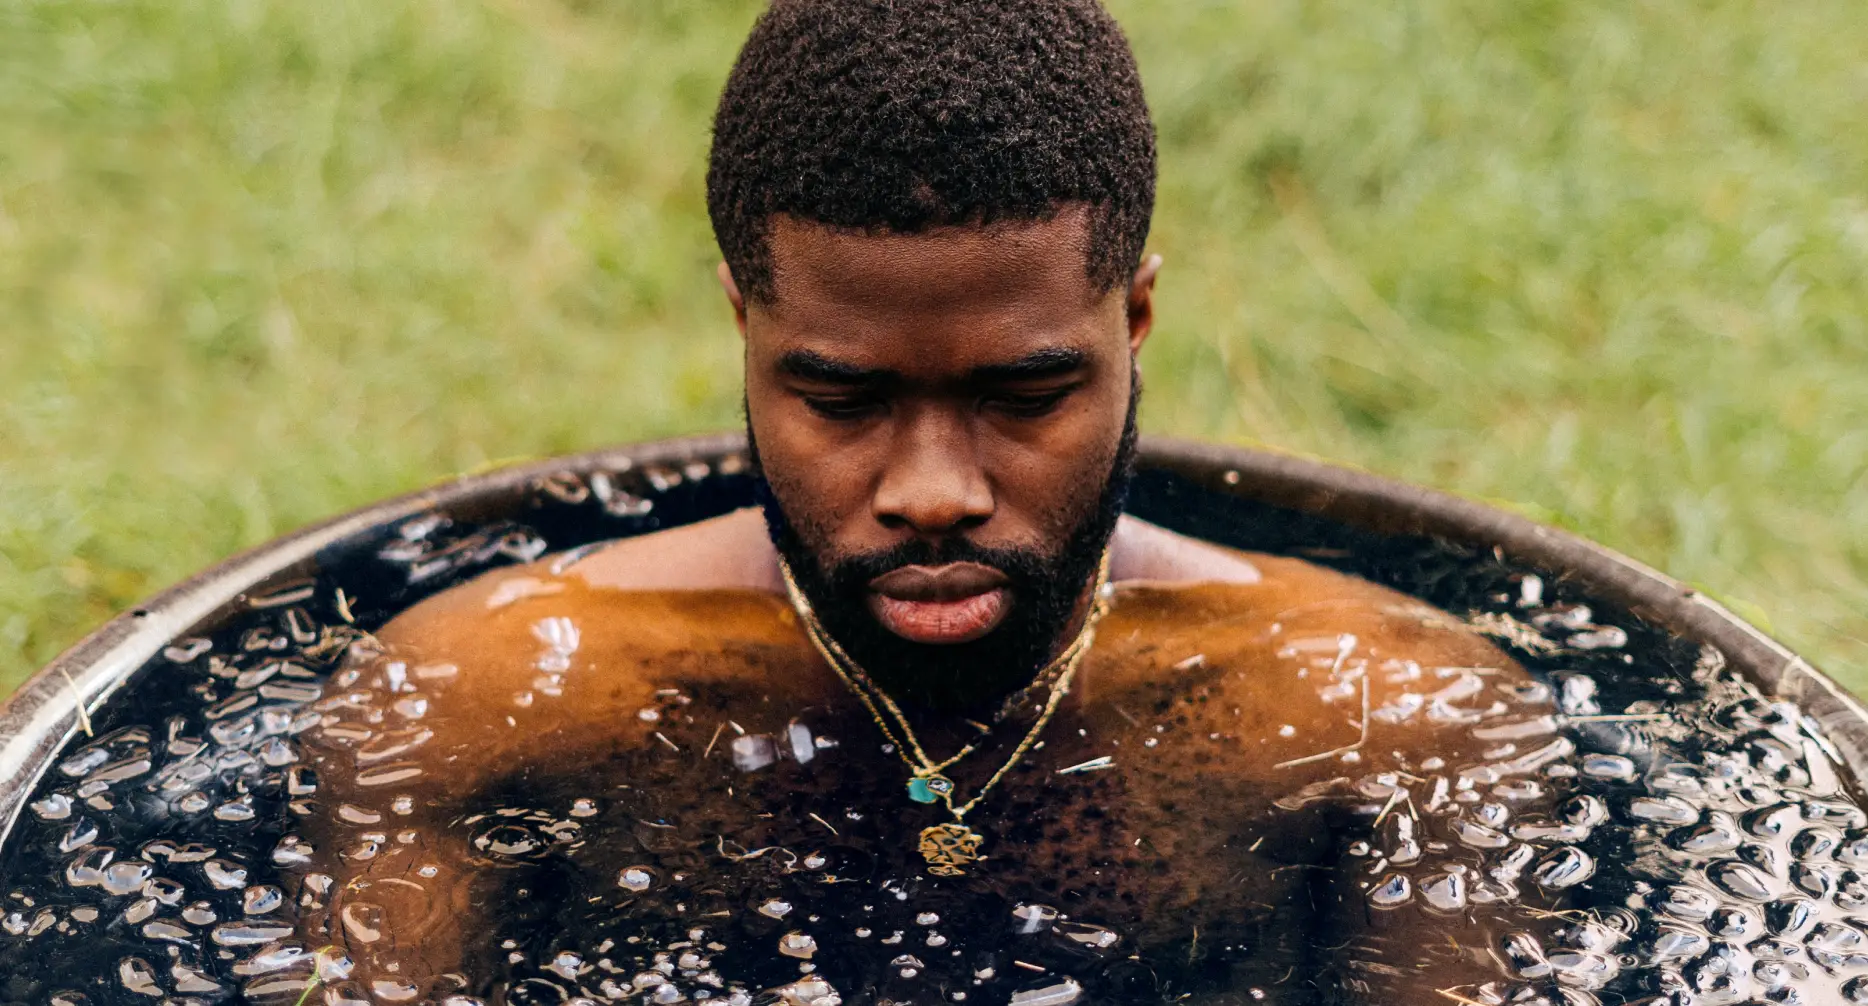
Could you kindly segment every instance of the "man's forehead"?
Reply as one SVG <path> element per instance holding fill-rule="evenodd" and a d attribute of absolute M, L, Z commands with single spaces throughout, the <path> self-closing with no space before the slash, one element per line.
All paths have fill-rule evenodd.
<path fill-rule="evenodd" d="M 1126 346 L 1119 293 L 1098 291 L 1087 270 L 1088 216 L 1082 209 L 1061 211 L 1050 219 L 940 228 L 917 234 L 865 233 L 783 218 L 775 222 L 772 241 L 775 282 L 773 303 L 751 306 L 747 332 L 753 357 L 797 376 L 829 376 L 838 371 L 866 371 L 918 380 L 1008 377 L 1040 358 L 1055 372 L 1057 360 L 1094 364 Z"/>
<path fill-rule="evenodd" d="M 837 308 L 859 311 L 922 311 L 1004 307 L 1024 303 L 1045 305 L 1052 310 L 1086 307 L 1104 299 L 1088 276 L 1090 230 L 1088 213 L 1084 207 L 1066 207 L 1048 219 L 944 226 L 909 234 L 832 227 L 787 216 L 775 217 L 768 237 L 774 278 L 773 312 Z"/>

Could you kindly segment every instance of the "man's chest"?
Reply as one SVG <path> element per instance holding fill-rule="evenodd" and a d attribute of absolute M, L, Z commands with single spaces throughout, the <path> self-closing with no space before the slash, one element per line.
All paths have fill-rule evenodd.
<path fill-rule="evenodd" d="M 486 907 L 492 956 L 518 974 L 569 951 L 579 963 L 567 969 L 594 991 L 641 981 L 730 996 L 731 987 L 771 988 L 814 977 L 898 1002 L 955 1001 L 954 992 L 1004 1002 L 1013 993 L 1074 984 L 1106 994 L 1268 987 L 1303 963 L 1332 915 L 1334 835 L 1276 808 L 1277 787 L 1250 770 L 1214 716 L 1135 704 L 1118 712 L 1061 715 L 960 820 L 942 804 L 914 800 L 909 767 L 860 710 L 833 704 L 795 710 L 737 709 L 715 723 L 677 707 L 659 711 L 655 745 L 623 747 L 570 773 L 521 772 L 484 794 L 500 806 L 456 821 L 462 840 L 482 857 L 473 901 Z M 978 860 L 953 877 L 931 874 L 924 833 L 959 821 L 980 839 Z M 955 806 L 965 806 L 1011 760 L 1012 737 L 952 765 Z"/>
<path fill-rule="evenodd" d="M 1388 939 L 1409 967 L 1418 942 L 1384 936 L 1362 890 L 1379 877 L 1344 874 L 1341 855 L 1369 832 L 1387 753 L 1404 745 L 1391 721 L 1430 705 L 1399 703 L 1415 678 L 1441 689 L 1439 666 L 1482 685 L 1481 654 L 1451 653 L 1423 664 L 1397 658 L 1374 633 L 1322 633 L 1202 620 L 1200 633 L 1151 634 L 1113 619 L 1060 715 L 1019 751 L 1031 715 L 1004 722 L 969 755 L 945 769 L 964 819 L 915 798 L 910 762 L 836 679 L 799 646 L 743 647 L 633 661 L 584 639 L 591 658 L 552 693 L 503 692 L 478 676 L 476 703 L 440 694 L 423 722 L 434 735 L 424 757 L 452 769 L 423 777 L 434 797 L 432 823 L 398 859 L 466 856 L 428 886 L 445 880 L 473 987 L 507 985 L 514 1002 L 530 987 L 554 1004 L 570 996 L 674 1002 L 724 997 L 822 980 L 853 1002 L 963 1002 L 1165 1001 L 1318 1002 L 1346 947 Z M 941 825 L 963 825 L 981 840 L 962 876 L 931 876 L 924 834 Z M 975 736 L 951 722 L 921 738 L 931 760 L 943 761 Z M 1337 817 L 1342 800 L 1310 802 L 1310 787 L 1327 782 L 1360 809 Z M 369 875 L 395 873 L 393 862 L 365 868 Z M 791 1000 L 824 1000 L 800 985 Z"/>

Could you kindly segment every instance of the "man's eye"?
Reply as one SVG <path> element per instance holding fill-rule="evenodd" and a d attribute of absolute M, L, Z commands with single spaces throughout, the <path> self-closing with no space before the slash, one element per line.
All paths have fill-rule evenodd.
<path fill-rule="evenodd" d="M 1071 389 L 1059 389 L 1038 393 L 1016 394 L 1002 394 L 989 397 L 984 404 L 1010 415 L 1023 418 L 1034 418 L 1051 412 L 1069 393 Z"/>
<path fill-rule="evenodd" d="M 852 420 L 868 417 L 880 409 L 880 404 L 875 398 L 854 396 L 809 396 L 804 399 L 808 407 L 824 418 L 835 420 Z"/>

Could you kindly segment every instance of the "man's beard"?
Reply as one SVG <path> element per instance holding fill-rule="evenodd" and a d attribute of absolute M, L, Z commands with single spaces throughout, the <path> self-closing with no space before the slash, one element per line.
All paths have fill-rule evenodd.
<path fill-rule="evenodd" d="M 958 535 L 947 536 L 937 545 L 916 539 L 883 551 L 839 558 L 826 568 L 783 510 L 767 482 L 749 423 L 748 434 L 757 500 L 763 509 L 770 537 L 826 630 L 877 684 L 899 700 L 947 710 L 961 709 L 1000 697 L 1026 685 L 1061 649 L 1120 517 L 1133 471 L 1139 382 L 1135 382 L 1116 455 L 1093 507 L 1080 519 L 1053 555 L 1033 549 L 980 547 Z M 953 562 L 976 562 L 995 568 L 1007 576 L 1012 602 L 1002 622 L 982 638 L 958 644 L 926 644 L 909 641 L 885 628 L 867 607 L 868 584 L 878 576 L 906 565 L 938 565 Z"/>

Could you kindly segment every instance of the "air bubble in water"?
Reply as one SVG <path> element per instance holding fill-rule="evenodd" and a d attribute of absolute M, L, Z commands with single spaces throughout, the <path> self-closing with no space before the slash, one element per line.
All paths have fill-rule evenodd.
<path fill-rule="evenodd" d="M 1776 886 L 1769 875 L 1748 863 L 1728 860 L 1715 864 L 1707 870 L 1707 876 L 1718 886 L 1733 896 L 1750 901 L 1762 902 L 1774 896 Z"/>
<path fill-rule="evenodd" d="M 314 850 L 312 846 L 297 835 L 285 835 L 275 846 L 271 854 L 271 859 L 274 864 L 285 867 L 294 867 L 308 865 L 311 861 Z"/>
<path fill-rule="evenodd" d="M 1057 919 L 1059 914 L 1055 908 L 1039 904 L 1020 904 L 1014 908 L 1012 914 L 1019 922 L 1018 932 L 1022 934 L 1033 934 L 1050 927 Z"/>
<path fill-rule="evenodd" d="M 199 969 L 178 961 L 172 964 L 170 969 L 176 993 L 217 993 L 225 991 L 225 986 L 211 978 Z"/>
<path fill-rule="evenodd" d="M 1666 840 L 1669 845 L 1682 852 L 1696 856 L 1709 856 L 1726 854 L 1737 849 L 1743 840 L 1736 822 L 1729 813 L 1718 811 L 1708 813 L 1704 822 L 1675 830 L 1668 835 Z"/>
<path fill-rule="evenodd" d="M 1559 706 L 1563 713 L 1573 716 L 1594 715 L 1601 713 L 1601 709 L 1596 699 L 1597 685 L 1593 679 L 1585 675 L 1576 674 L 1563 677 L 1559 687 Z"/>
<path fill-rule="evenodd" d="M 1056 931 L 1066 942 L 1080 948 L 1103 951 L 1115 946 L 1120 940 L 1119 934 L 1107 927 L 1085 923 L 1068 923 L 1059 925 Z M 935 946 L 940 945 L 933 942 L 934 938 L 930 936 L 928 945 Z"/>
<path fill-rule="evenodd" d="M 1580 632 L 1570 636 L 1565 642 L 1572 648 L 1587 650 L 1602 649 L 1617 649 L 1626 645 L 1628 638 L 1625 630 L 1614 626 L 1605 626 L 1589 631 Z"/>
<path fill-rule="evenodd" d="M 819 978 L 810 978 L 767 990 L 766 994 L 785 1006 L 840 1006 L 842 1000 L 838 992 L 830 983 Z"/>
<path fill-rule="evenodd" d="M 178 640 L 163 651 L 164 658 L 175 663 L 189 663 L 212 650 L 212 640 L 198 637 L 189 637 Z"/>
<path fill-rule="evenodd" d="M 69 777 L 82 778 L 109 761 L 110 755 L 108 750 L 100 745 L 83 749 L 59 762 L 57 766 L 58 771 Z"/>
<path fill-rule="evenodd" d="M 163 919 L 150 922 L 143 926 L 141 932 L 145 938 L 153 940 L 163 940 L 187 944 L 194 943 L 193 934 L 187 929 L 172 920 Z M 144 919 L 149 916 L 145 913 L 139 913 Z M 126 922 L 129 915 L 126 911 Z"/>
<path fill-rule="evenodd" d="M 1066 979 L 1061 982 L 1037 988 L 1015 992 L 1010 999 L 1010 1006 L 1068 1006 L 1076 1001 L 1082 996 L 1083 988 L 1075 979 Z"/>
<path fill-rule="evenodd" d="M 127 860 L 111 864 L 104 870 L 101 885 L 108 894 L 119 896 L 139 892 L 154 875 L 154 866 L 143 860 Z"/>
<path fill-rule="evenodd" d="M 1595 873 L 1595 862 L 1588 854 L 1574 847 L 1559 847 L 1544 855 L 1532 870 L 1532 877 L 1540 886 L 1550 889 L 1561 889 L 1573 886 L 1589 879 Z"/>
<path fill-rule="evenodd" d="M 1747 942 L 1762 934 L 1762 922 L 1756 910 L 1744 907 L 1732 906 L 1720 909 L 1707 922 L 1707 929 L 1713 934 L 1725 939 L 1741 942 Z"/>
<path fill-rule="evenodd" d="M 1427 876 L 1420 881 L 1421 898 L 1432 908 L 1445 912 L 1454 912 L 1464 909 L 1467 904 L 1467 879 L 1462 872 L 1448 871 Z"/>
<path fill-rule="evenodd" d="M 115 849 L 108 846 L 93 846 L 85 849 L 75 858 L 68 863 L 65 873 L 66 883 L 73 887 L 100 886 L 104 880 L 104 871 L 115 859 Z"/>
<path fill-rule="evenodd" d="M 1545 957 L 1543 948 L 1531 933 L 1520 931 L 1507 934 L 1502 939 L 1500 945 L 1501 954 L 1516 977 L 1527 979 L 1546 978 L 1551 972 L 1551 967 Z"/>
<path fill-rule="evenodd" d="M 1821 826 L 1813 826 L 1794 837 L 1791 843 L 1791 853 L 1799 860 L 1807 862 L 1826 859 L 1833 855 L 1844 841 L 1844 836 L 1836 830 Z"/>
<path fill-rule="evenodd" d="M 1586 951 L 1561 950 L 1549 953 L 1547 960 L 1558 982 L 1590 990 L 1599 989 L 1619 975 L 1620 967 L 1616 959 L 1608 955 Z"/>
<path fill-rule="evenodd" d="M 59 852 L 69 853 L 92 843 L 100 835 L 97 826 L 88 819 L 80 817 L 69 825 L 58 842 Z"/>
<path fill-rule="evenodd" d="M 1743 818 L 1743 825 L 1748 832 L 1760 838 L 1774 838 L 1798 827 L 1801 822 L 1801 813 L 1795 805 L 1786 803 L 1764 808 L 1750 812 Z"/>
<path fill-rule="evenodd" d="M 413 983 L 402 979 L 390 978 L 379 978 L 371 981 L 371 992 L 379 1003 L 393 1004 L 410 1002 L 419 998 L 422 989 Z"/>
<path fill-rule="evenodd" d="M 770 736 L 750 734 L 734 738 L 730 745 L 730 752 L 735 766 L 742 771 L 756 771 L 772 764 L 777 760 L 777 747 Z"/>
<path fill-rule="evenodd" d="M 251 921 L 223 923 L 215 927 L 210 934 L 212 940 L 218 945 L 232 947 L 262 945 L 291 936 L 294 929 L 288 925 L 255 920 Z"/>
<path fill-rule="evenodd" d="M 119 980 L 125 989 L 134 993 L 150 996 L 160 996 L 164 994 L 156 979 L 156 973 L 147 961 L 137 957 L 128 957 L 118 963 L 118 974 Z"/>
<path fill-rule="evenodd" d="M 315 954 L 300 945 L 288 943 L 268 945 L 231 969 L 235 975 L 246 977 L 269 974 L 285 970 L 310 971 L 315 967 Z"/>
<path fill-rule="evenodd" d="M 794 720 L 787 725 L 786 735 L 790 746 L 792 757 L 802 765 L 811 761 L 816 757 L 816 748 L 811 731 L 803 724 Z"/>
<path fill-rule="evenodd" d="M 1698 957 L 1710 947 L 1710 940 L 1705 934 L 1693 929 L 1663 924 L 1657 930 L 1651 945 L 1651 957 L 1657 961 Z"/>
<path fill-rule="evenodd" d="M 793 931 L 787 933 L 779 939 L 778 949 L 780 953 L 795 958 L 810 959 L 817 951 L 816 941 L 809 935 L 800 931 Z"/>
<path fill-rule="evenodd" d="M 1629 815 L 1638 820 L 1662 824 L 1685 825 L 1697 822 L 1700 816 L 1699 810 L 1681 798 L 1669 796 L 1638 796 L 1631 800 L 1628 807 Z"/>
<path fill-rule="evenodd" d="M 246 884 L 248 872 L 245 868 L 221 859 L 213 859 L 203 863 L 202 872 L 212 887 L 219 890 L 231 890 L 243 888 Z"/>
<path fill-rule="evenodd" d="M 1533 779 L 1517 779 L 1506 781 L 1492 787 L 1491 793 L 1499 798 L 1514 802 L 1525 802 L 1541 798 L 1544 793 L 1544 786 Z"/>
<path fill-rule="evenodd" d="M 255 885 L 243 891 L 243 913 L 249 915 L 262 915 L 276 910 L 284 903 L 284 894 L 279 888 L 271 885 Z"/>
<path fill-rule="evenodd" d="M 1479 849 L 1494 849 L 1503 848 L 1510 844 L 1510 839 L 1494 829 L 1483 824 L 1462 818 L 1454 821 L 1451 826 L 1454 837 L 1462 844 Z"/>
<path fill-rule="evenodd" d="M 1392 873 L 1387 875 L 1368 892 L 1368 899 L 1374 906 L 1382 908 L 1392 908 L 1406 903 L 1412 899 L 1413 893 L 1411 880 L 1404 874 Z"/>
<path fill-rule="evenodd" d="M 1635 763 L 1625 755 L 1592 753 L 1583 756 L 1580 767 L 1582 774 L 1594 778 L 1620 782 L 1628 782 L 1633 780 L 1635 775 Z"/>
<path fill-rule="evenodd" d="M 368 769 L 358 772 L 355 779 L 358 785 L 367 787 L 391 785 L 408 782 L 420 777 L 423 773 L 422 766 L 409 762 L 397 762 Z"/>
<path fill-rule="evenodd" d="M 346 934 L 357 943 L 370 944 L 382 939 L 387 924 L 386 913 L 382 907 L 370 902 L 355 901 L 346 903 L 340 911 L 340 919 Z"/>
<path fill-rule="evenodd" d="M 52 793 L 41 799 L 31 803 L 30 807 L 40 819 L 49 821 L 66 819 L 71 814 L 73 805 L 71 797 L 63 793 Z"/>

